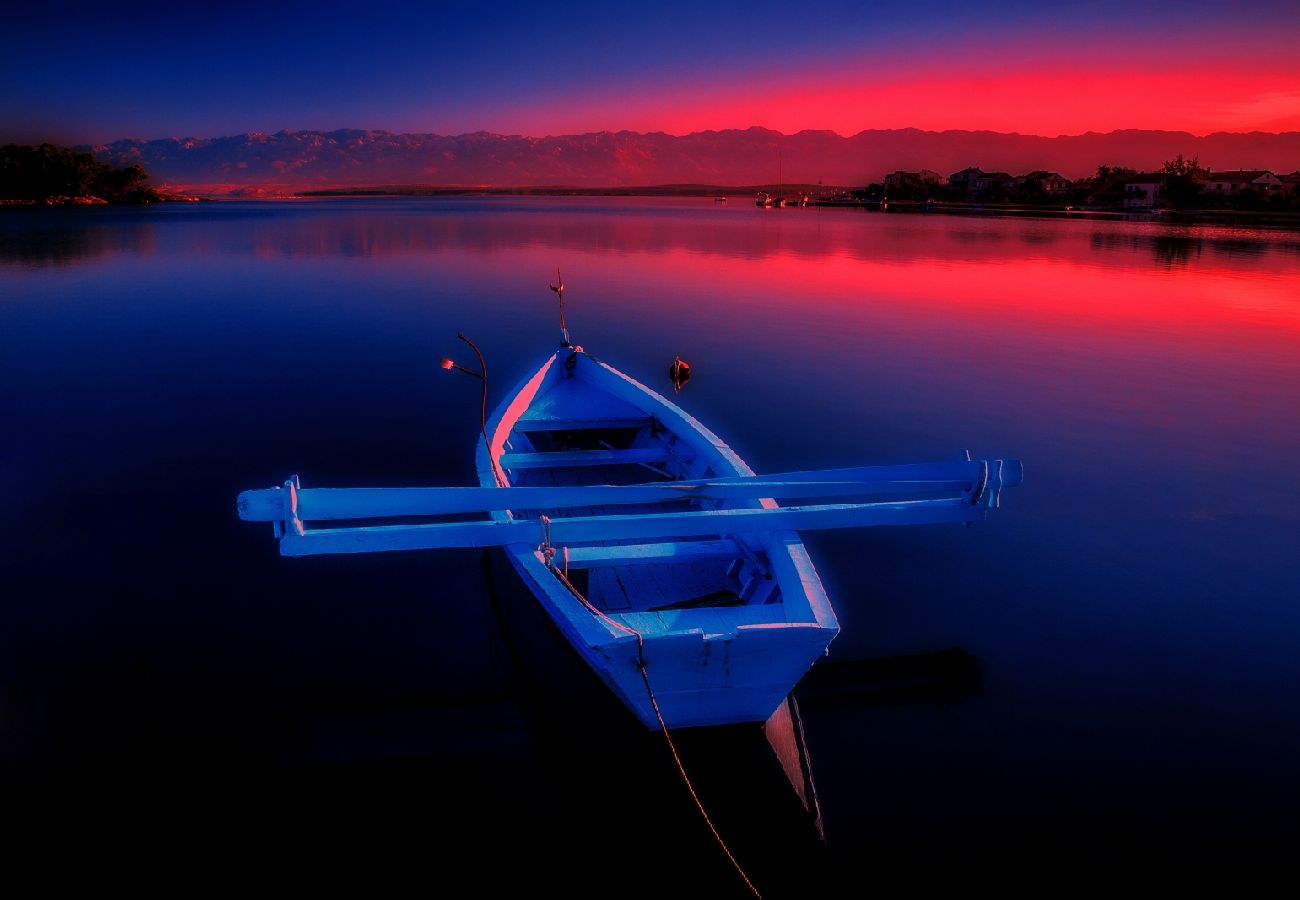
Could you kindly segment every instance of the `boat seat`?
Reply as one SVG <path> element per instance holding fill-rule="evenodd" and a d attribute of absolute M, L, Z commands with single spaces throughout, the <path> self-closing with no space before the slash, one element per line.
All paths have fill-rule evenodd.
<path fill-rule="evenodd" d="M 647 608 L 647 612 L 657 612 L 682 609 L 696 609 L 704 607 L 724 607 L 744 605 L 745 602 L 735 591 L 728 589 L 722 589 L 687 599 Z"/>
<path fill-rule="evenodd" d="M 544 452 L 503 452 L 498 460 L 504 469 L 518 469 L 615 465 L 664 464 L 674 455 L 666 447 L 650 447 L 646 448 L 575 450 Z"/>
<path fill-rule="evenodd" d="M 655 422 L 652 416 L 607 417 L 603 418 L 566 418 L 545 416 L 531 417 L 525 415 L 516 420 L 513 429 L 518 432 L 569 431 L 644 428 L 652 427 Z"/>
<path fill-rule="evenodd" d="M 606 546 L 574 547 L 568 549 L 568 564 L 570 568 L 580 569 L 645 564 L 696 561 L 704 559 L 721 559 L 744 558 L 744 552 L 734 540 L 724 540 L 667 542 Z"/>
<path fill-rule="evenodd" d="M 661 634 L 665 632 L 699 630 L 705 634 L 720 635 L 732 635 L 745 640 L 745 630 L 762 632 L 774 630 L 772 626 L 788 626 L 785 607 L 779 603 L 770 605 L 708 606 L 689 609 L 668 609 L 657 611 L 611 612 L 610 617 L 644 634 Z"/>

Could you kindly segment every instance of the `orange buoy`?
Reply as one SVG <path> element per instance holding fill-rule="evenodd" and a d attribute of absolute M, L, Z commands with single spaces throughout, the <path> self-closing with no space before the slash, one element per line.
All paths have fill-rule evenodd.
<path fill-rule="evenodd" d="M 690 364 L 677 355 L 674 359 L 670 367 L 669 374 L 675 390 L 678 393 L 689 380 L 691 376 L 691 368 Z"/>

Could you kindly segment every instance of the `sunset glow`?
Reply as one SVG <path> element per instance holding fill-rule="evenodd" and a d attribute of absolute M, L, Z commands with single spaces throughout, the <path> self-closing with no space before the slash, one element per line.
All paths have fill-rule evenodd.
<path fill-rule="evenodd" d="M 1061 66 L 1006 66 L 894 75 L 817 75 L 778 83 L 769 90 L 730 88 L 710 93 L 652 98 L 633 108 L 615 98 L 600 98 L 585 113 L 613 123 L 620 113 L 636 122 L 634 130 L 660 130 L 676 134 L 719 128 L 742 128 L 759 123 L 786 133 L 827 128 L 846 136 L 868 129 L 987 130 L 1051 136 L 1133 128 L 1184 131 L 1199 135 L 1219 131 L 1284 131 L 1300 129 L 1300 70 L 1224 66 L 1144 67 L 1131 64 L 1101 71 Z"/>
<path fill-rule="evenodd" d="M 669 3 L 651 10 L 618 10 L 592 3 L 505 6 L 491 11 L 396 3 L 370 7 L 278 5 L 273 11 L 236 1 L 210 16 L 181 7 L 145 4 L 111 13 L 89 5 L 75 15 L 19 11 L 6 26 L 12 40 L 0 67 L 9 90 L 0 100 L 0 140 L 109 141 L 125 137 L 211 137 L 242 132 L 350 128 L 446 134 L 486 131 L 537 136 L 611 130 L 686 132 L 761 126 L 788 133 L 823 128 L 848 136 L 867 129 L 990 130 L 1050 136 L 1122 129 L 1181 130 L 1191 132 L 1300 130 L 1300 63 L 1290 44 L 1300 29 L 1300 7 L 1263 0 L 1233 5 L 1091 3 L 1086 8 L 1031 10 L 987 0 L 976 4 L 939 3 L 922 11 L 901 5 L 791 10 L 781 4 L 755 3 L 744 9 Z"/>
<path fill-rule="evenodd" d="M 305 891 L 352 876 L 502 896 L 826 899 L 969 891 L 978 880 L 1045 893 L 1146 883 L 1193 896 L 1217 871 L 1287 884 L 1300 847 L 1300 652 L 1300 0 L 492 0 L 130 0 L 9 3 L 0 19 L 0 574 L 0 769 L 13 858 L 44 874 L 110 861 L 140 882 L 276 879 Z"/>

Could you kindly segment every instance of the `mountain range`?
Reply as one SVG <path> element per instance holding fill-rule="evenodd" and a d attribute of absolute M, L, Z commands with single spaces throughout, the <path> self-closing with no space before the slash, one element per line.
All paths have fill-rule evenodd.
<path fill-rule="evenodd" d="M 830 131 L 808 130 L 789 135 L 755 126 L 744 130 L 702 131 L 681 136 L 623 131 L 536 137 L 479 132 L 450 136 L 362 130 L 256 132 L 217 138 L 129 139 L 83 149 L 116 166 L 141 163 L 159 185 L 184 188 L 277 186 L 284 188 L 393 185 L 622 187 L 667 184 L 749 185 L 779 183 L 818 183 L 852 186 L 878 182 L 891 171 L 929 169 L 946 175 L 969 166 L 1018 174 L 1045 168 L 1073 179 L 1093 173 L 1100 164 L 1152 169 L 1181 154 L 1215 170 L 1261 168 L 1280 173 L 1300 169 L 1300 132 L 1215 133 L 1200 137 L 1184 132 L 1130 130 L 1052 137 L 977 131 L 868 130 L 846 137 Z"/>

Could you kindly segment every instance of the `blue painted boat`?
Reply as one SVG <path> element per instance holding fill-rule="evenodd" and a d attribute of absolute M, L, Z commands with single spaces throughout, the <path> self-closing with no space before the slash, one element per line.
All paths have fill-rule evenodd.
<path fill-rule="evenodd" d="M 774 499 L 755 497 L 712 499 L 681 491 L 680 498 L 648 504 L 521 511 L 527 517 L 548 516 L 552 533 L 562 533 L 565 517 L 617 517 L 620 521 L 656 514 L 701 515 L 703 532 L 588 541 L 547 548 L 516 544 L 505 548 L 511 563 L 573 646 L 648 728 L 660 726 L 646 684 L 648 680 L 666 726 L 681 727 L 767 720 L 839 631 L 834 611 L 801 539 L 787 528 L 732 534 L 718 511 L 776 509 Z M 753 470 L 709 429 L 658 393 L 578 348 L 562 347 L 521 383 L 488 421 L 486 445 L 479 445 L 476 469 L 485 488 L 501 482 L 512 488 L 691 483 L 754 478 Z M 510 522 L 521 510 L 496 510 L 493 519 Z M 659 531 L 672 532 L 677 522 L 670 520 Z"/>
<path fill-rule="evenodd" d="M 998 504 L 1001 488 L 1019 483 L 1022 469 L 1015 460 L 971 460 L 969 453 L 945 462 L 758 475 L 720 438 L 669 400 L 566 340 L 512 391 L 484 426 L 476 461 L 480 487 L 304 489 L 295 476 L 279 488 L 243 492 L 238 499 L 241 518 L 273 522 L 283 556 L 500 546 L 521 578 L 572 647 L 648 729 L 766 721 L 838 634 L 836 615 L 800 537 L 800 529 L 977 521 Z M 400 518 L 402 523 L 320 528 L 321 521 Z M 486 513 L 487 519 L 447 521 L 448 515 Z"/>

